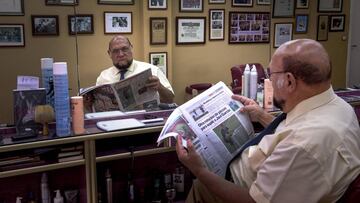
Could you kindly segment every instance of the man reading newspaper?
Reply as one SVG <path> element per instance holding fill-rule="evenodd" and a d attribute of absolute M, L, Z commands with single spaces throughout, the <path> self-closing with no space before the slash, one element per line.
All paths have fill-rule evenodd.
<path fill-rule="evenodd" d="M 331 85 L 331 67 L 328 54 L 321 44 L 313 40 L 307 39 L 300 39 L 284 43 L 276 50 L 269 65 L 270 69 L 270 77 L 274 90 L 274 104 L 284 112 L 281 117 L 286 119 L 280 122 L 274 133 L 266 135 L 258 143 L 245 149 L 230 165 L 230 169 L 233 181 L 228 181 L 207 168 L 197 150 L 197 143 L 188 138 L 186 150 L 182 144 L 182 139 L 179 135 L 176 149 L 179 159 L 197 178 L 186 202 L 290 202 L 294 203 L 335 202 L 343 195 L 348 186 L 360 173 L 360 134 L 359 123 L 352 107 L 335 94 Z M 269 125 L 275 128 L 275 124 L 269 124 L 274 117 L 262 110 L 254 101 L 244 97 L 236 95 L 232 99 L 240 101 L 246 106 L 240 110 L 249 113 L 253 121 L 258 121 L 265 126 Z M 201 128 L 206 128 L 209 122 L 201 123 Z M 194 117 L 198 118 L 202 111 L 197 111 Z M 210 156 L 224 152 L 212 151 Z"/>

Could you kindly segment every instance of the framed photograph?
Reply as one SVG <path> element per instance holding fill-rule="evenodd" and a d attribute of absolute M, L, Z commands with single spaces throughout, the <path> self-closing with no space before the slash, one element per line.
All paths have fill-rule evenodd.
<path fill-rule="evenodd" d="M 105 34 L 125 33 L 132 33 L 132 12 L 104 12 L 104 30 Z"/>
<path fill-rule="evenodd" d="M 225 4 L 226 3 L 225 0 L 209 0 L 209 4 Z"/>
<path fill-rule="evenodd" d="M 271 4 L 271 0 L 257 0 L 257 5 L 270 5 Z"/>
<path fill-rule="evenodd" d="M 176 17 L 176 44 L 203 44 L 205 43 L 206 21 L 206 17 Z"/>
<path fill-rule="evenodd" d="M 167 18 L 165 17 L 159 17 L 155 18 L 150 18 L 150 44 L 154 45 L 157 44 L 167 44 Z"/>
<path fill-rule="evenodd" d="M 37 36 L 59 35 L 59 29 L 58 16 L 56 15 L 50 15 L 46 16 L 38 15 L 31 15 L 32 23 L 32 35 Z"/>
<path fill-rule="evenodd" d="M 307 33 L 308 25 L 309 18 L 307 14 L 298 14 L 300 15 L 296 15 L 296 22 L 295 27 L 296 25 L 295 33 L 300 34 L 302 34 Z"/>
<path fill-rule="evenodd" d="M 45 0 L 45 4 L 48 5 L 66 5 L 64 6 L 78 5 L 78 1 L 80 0 Z"/>
<path fill-rule="evenodd" d="M 167 52 L 151 52 L 150 51 L 149 56 L 150 63 L 160 68 L 160 69 L 164 74 L 167 78 L 168 77 L 167 64 Z"/>
<path fill-rule="evenodd" d="M 273 3 L 273 18 L 290 18 L 294 17 L 295 7 L 295 1 L 293 0 L 274 0 Z"/>
<path fill-rule="evenodd" d="M 0 47 L 23 47 L 25 46 L 24 29 L 24 25 L 22 24 L 0 24 Z"/>
<path fill-rule="evenodd" d="M 275 27 L 274 42 L 274 47 L 276 48 L 278 47 L 282 44 L 288 41 L 292 40 L 292 30 L 293 24 L 291 23 L 275 23 Z"/>
<path fill-rule="evenodd" d="M 317 41 L 327 41 L 328 39 L 328 26 L 329 24 L 328 19 L 328 15 L 320 15 L 318 16 L 317 33 Z"/>
<path fill-rule="evenodd" d="M 115 4 L 124 5 L 132 5 L 134 4 L 134 0 L 98 0 L 98 4 L 113 4 L 117 5 Z"/>
<path fill-rule="evenodd" d="M 269 12 L 229 12 L 229 44 L 236 43 L 270 43 L 270 31 L 271 25 L 270 21 L 271 17 Z"/>
<path fill-rule="evenodd" d="M 179 3 L 180 3 L 179 7 L 180 12 L 202 12 L 203 10 L 203 0 L 180 0 Z"/>
<path fill-rule="evenodd" d="M 309 8 L 309 0 L 296 0 L 296 8 L 299 9 L 305 9 Z"/>
<path fill-rule="evenodd" d="M 0 16 L 11 16 L 24 15 L 24 0 L 1 0 L 0 3 Z"/>
<path fill-rule="evenodd" d="M 94 33 L 93 19 L 93 15 L 91 14 L 83 14 L 81 15 L 68 15 L 68 25 L 69 33 L 70 35 L 81 34 L 90 34 Z"/>
<path fill-rule="evenodd" d="M 344 31 L 345 27 L 345 15 L 331 15 L 330 18 L 330 24 L 329 31 L 331 32 L 335 32 Z"/>
<path fill-rule="evenodd" d="M 209 12 L 209 19 L 210 17 L 209 24 L 209 40 L 224 40 L 224 33 L 225 15 L 225 10 L 223 9 L 210 9 Z"/>
<path fill-rule="evenodd" d="M 232 0 L 232 6 L 235 7 L 241 6 L 241 7 L 245 6 L 248 7 L 252 7 L 253 5 L 253 1 L 251 0 Z"/>
<path fill-rule="evenodd" d="M 342 12 L 342 0 L 318 0 L 318 12 Z"/>
<path fill-rule="evenodd" d="M 167 9 L 167 0 L 148 0 L 148 9 L 151 10 L 158 10 L 156 9 L 160 10 L 165 9 L 163 10 Z"/>

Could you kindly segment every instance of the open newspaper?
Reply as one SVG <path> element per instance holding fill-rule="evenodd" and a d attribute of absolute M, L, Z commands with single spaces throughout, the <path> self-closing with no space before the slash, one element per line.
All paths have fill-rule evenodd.
<path fill-rule="evenodd" d="M 196 150 L 202 158 L 207 167 L 212 171 L 220 176 L 225 177 L 226 169 L 229 162 L 237 153 L 240 150 L 241 146 L 254 136 L 254 129 L 247 113 L 243 113 L 239 111 L 243 104 L 230 98 L 233 94 L 229 88 L 222 82 L 220 82 L 210 88 L 184 104 L 175 109 L 168 119 L 157 141 L 159 145 L 165 138 L 172 137 L 176 138 L 178 134 L 182 136 L 182 144 L 186 148 L 186 140 L 190 138 Z"/>
<path fill-rule="evenodd" d="M 95 112 L 114 111 L 118 110 L 123 111 L 128 111 L 146 109 L 153 109 L 158 107 L 159 101 L 159 96 L 157 91 L 147 88 L 146 85 L 148 79 L 152 74 L 150 69 L 146 69 L 146 70 L 118 82 L 90 87 L 83 90 L 79 93 L 84 97 L 84 111 L 87 113 Z"/>

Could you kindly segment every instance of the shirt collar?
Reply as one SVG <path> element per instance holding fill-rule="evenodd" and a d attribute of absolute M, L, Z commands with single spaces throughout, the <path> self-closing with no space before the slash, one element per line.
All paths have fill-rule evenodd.
<path fill-rule="evenodd" d="M 130 73 L 134 72 L 135 66 L 134 60 L 135 62 L 134 58 L 131 64 L 127 69 L 127 73 Z M 118 69 L 114 66 L 112 67 L 114 67 L 114 71 L 115 71 L 114 75 L 116 75 L 120 74 L 120 70 Z"/>
<path fill-rule="evenodd" d="M 332 87 L 329 88 L 329 89 L 319 94 L 302 101 L 298 104 L 297 104 L 293 110 L 292 110 L 287 114 L 286 123 L 287 124 L 298 117 L 314 109 L 324 105 L 335 99 L 336 95 L 334 92 Z"/>

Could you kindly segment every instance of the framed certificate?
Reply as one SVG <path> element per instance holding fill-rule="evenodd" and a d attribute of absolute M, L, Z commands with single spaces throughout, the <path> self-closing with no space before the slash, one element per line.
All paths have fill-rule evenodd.
<path fill-rule="evenodd" d="M 160 17 L 156 18 L 150 18 L 150 44 L 154 45 L 155 44 L 167 44 L 167 18 L 165 17 Z"/>
<path fill-rule="evenodd" d="M 342 12 L 342 0 L 318 0 L 318 12 Z"/>
<path fill-rule="evenodd" d="M 24 0 L 1 0 L 0 3 L 0 16 L 15 15 L 24 15 Z"/>
<path fill-rule="evenodd" d="M 204 17 L 177 17 L 176 20 L 176 44 L 204 44 L 205 42 L 205 36 L 206 18 Z"/>
<path fill-rule="evenodd" d="M 276 48 L 280 46 L 282 44 L 288 41 L 292 40 L 292 28 L 293 24 L 291 23 L 275 23 L 275 27 L 274 42 L 274 47 Z"/>
<path fill-rule="evenodd" d="M 273 3 L 273 18 L 290 18 L 294 17 L 295 5 L 295 1 L 293 0 L 274 0 Z"/>
<path fill-rule="evenodd" d="M 212 40 L 224 40 L 224 30 L 225 14 L 225 10 L 223 9 L 210 9 L 209 12 L 209 19 L 210 17 L 209 24 L 209 39 Z"/>

